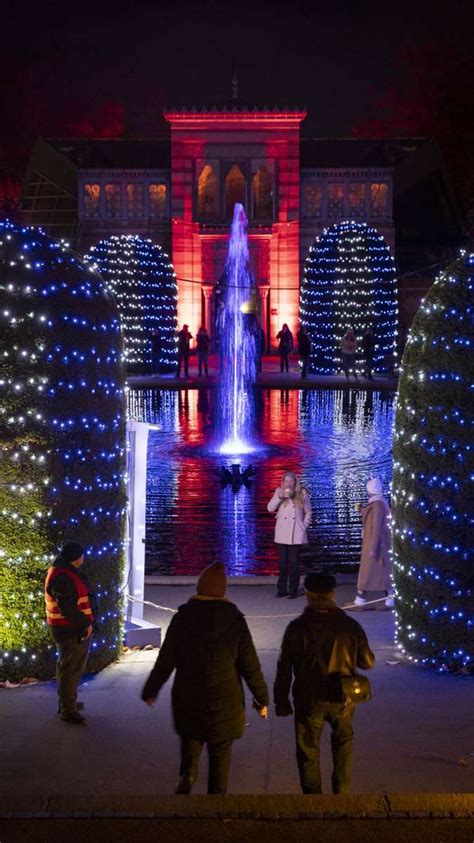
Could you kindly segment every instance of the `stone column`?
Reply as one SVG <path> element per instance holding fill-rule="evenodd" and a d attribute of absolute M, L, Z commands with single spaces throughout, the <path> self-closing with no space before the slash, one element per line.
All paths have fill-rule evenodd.
<path fill-rule="evenodd" d="M 268 325 L 268 295 L 270 288 L 270 284 L 258 284 L 257 287 L 260 299 L 260 324 L 265 333 L 266 339 L 266 350 L 268 351 L 269 346 Z"/>
<path fill-rule="evenodd" d="M 214 284 L 208 284 L 202 283 L 202 289 L 205 299 L 205 327 L 212 338 L 211 313 L 211 297 L 213 293 L 214 289 Z"/>

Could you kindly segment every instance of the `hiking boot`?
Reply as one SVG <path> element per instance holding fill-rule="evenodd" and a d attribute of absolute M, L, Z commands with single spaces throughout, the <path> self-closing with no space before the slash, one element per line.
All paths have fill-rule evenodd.
<path fill-rule="evenodd" d="M 70 724 L 75 725 L 86 725 L 87 722 L 85 718 L 76 711 L 66 715 L 61 715 L 61 720 Z"/>
<path fill-rule="evenodd" d="M 84 709 L 85 705 L 85 703 L 80 701 L 77 701 L 76 704 L 76 711 L 80 711 Z M 57 714 L 58 713 L 60 716 L 61 712 L 60 705 L 58 704 Z"/>

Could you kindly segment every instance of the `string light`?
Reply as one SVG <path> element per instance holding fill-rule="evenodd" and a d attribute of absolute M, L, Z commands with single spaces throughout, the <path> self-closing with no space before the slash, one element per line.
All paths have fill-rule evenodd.
<path fill-rule="evenodd" d="M 466 353 L 474 341 L 474 256 L 464 253 L 438 277 L 417 312 L 403 357 L 396 412 L 392 501 L 394 574 L 396 593 L 396 637 L 398 649 L 411 661 L 443 671 L 474 672 L 474 556 L 473 543 L 474 513 L 472 483 L 474 476 L 472 437 L 474 422 L 473 410 L 474 364 L 472 354 Z"/>
<path fill-rule="evenodd" d="M 135 367 L 141 370 L 152 365 L 152 332 L 156 330 L 160 331 L 161 349 L 158 359 L 153 361 L 154 366 L 159 373 L 175 372 L 177 360 L 177 302 L 178 290 L 175 273 L 166 253 L 149 239 L 145 240 L 136 235 L 114 235 L 92 247 L 84 260 L 97 267 L 116 300 L 121 317 L 125 343 L 126 360 L 129 368 Z"/>
<path fill-rule="evenodd" d="M 341 369 L 340 341 L 348 328 L 353 328 L 359 344 L 366 328 L 373 327 L 376 342 L 373 371 L 378 373 L 393 369 L 396 355 L 397 315 L 397 288 L 394 261 L 384 240 L 375 229 L 364 223 L 346 221 L 327 228 L 310 250 L 305 265 L 300 297 L 300 320 L 311 336 L 312 348 L 309 364 L 310 371 L 322 374 L 333 374 Z M 356 370 L 362 374 L 362 362 L 357 362 Z"/>
<path fill-rule="evenodd" d="M 119 313 L 111 295 L 98 275 L 63 244 L 52 240 L 35 228 L 21 228 L 6 221 L 0 225 L 0 417 L 1 444 L 0 453 L 0 640 L 1 674 L 11 679 L 32 675 L 44 678 L 54 675 L 55 650 L 45 623 L 43 585 L 46 572 L 62 539 L 75 537 L 86 546 L 86 560 L 94 561 L 88 572 L 97 589 L 100 630 L 90 664 L 92 671 L 104 666 L 119 654 L 121 624 L 121 575 L 124 551 L 125 487 L 125 399 L 123 355 Z"/>

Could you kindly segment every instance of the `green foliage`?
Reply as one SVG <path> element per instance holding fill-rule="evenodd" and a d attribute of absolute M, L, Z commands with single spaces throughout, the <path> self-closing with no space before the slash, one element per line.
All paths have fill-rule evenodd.
<path fill-rule="evenodd" d="M 474 468 L 472 439 L 474 384 L 474 264 L 463 254 L 441 274 L 427 295 L 415 318 L 403 358 L 395 426 L 393 492 L 392 496 L 394 573 L 396 590 L 397 640 L 407 655 L 418 662 L 441 669 L 471 671 L 474 660 L 474 557 L 473 552 L 474 498 L 472 487 Z"/>
<path fill-rule="evenodd" d="M 0 226 L 0 387 L 2 397 L 0 415 L 0 580 L 0 645 L 2 652 L 1 674 L 13 680 L 24 676 L 51 677 L 54 672 L 54 645 L 45 624 L 43 585 L 47 570 L 63 539 L 76 539 L 86 547 L 86 569 L 99 594 L 99 630 L 94 639 L 89 668 L 97 671 L 119 654 L 121 629 L 121 573 L 123 568 L 125 499 L 125 417 L 123 356 L 118 310 L 98 275 L 82 264 L 72 252 L 34 230 L 4 224 Z"/>

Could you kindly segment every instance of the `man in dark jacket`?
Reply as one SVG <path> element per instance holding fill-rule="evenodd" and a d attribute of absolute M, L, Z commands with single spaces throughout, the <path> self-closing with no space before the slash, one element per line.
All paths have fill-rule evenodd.
<path fill-rule="evenodd" d="M 96 603 L 95 596 L 86 576 L 79 570 L 84 560 L 84 549 L 77 541 L 67 541 L 62 544 L 60 551 L 47 573 L 45 585 L 46 621 L 59 652 L 56 669 L 59 712 L 62 720 L 74 725 L 86 725 L 86 720 L 78 711 L 84 707 L 82 703 L 77 702 L 77 689 L 87 662 L 96 613 Z"/>
<path fill-rule="evenodd" d="M 189 794 L 197 776 L 199 760 L 205 742 L 209 758 L 208 794 L 226 793 L 231 754 L 232 741 L 243 736 L 245 724 L 243 678 L 254 696 L 254 706 L 263 718 L 267 718 L 268 692 L 248 626 L 242 613 L 225 598 L 226 580 L 224 566 L 220 563 L 214 563 L 203 571 L 198 581 L 197 594 L 179 608 L 171 622 L 155 665 L 143 689 L 142 698 L 148 705 L 153 705 L 160 689 L 176 669 L 172 693 L 172 704 L 175 727 L 181 738 L 180 777 L 176 793 Z"/>
<path fill-rule="evenodd" d="M 189 377 L 190 340 L 194 337 L 189 331 L 189 326 L 184 323 L 182 330 L 178 332 L 178 360 L 176 377 L 179 378 L 181 373 L 181 364 L 184 363 L 184 371 L 185 377 Z"/>
<path fill-rule="evenodd" d="M 327 674 L 353 675 L 357 667 L 367 670 L 373 666 L 375 658 L 369 647 L 365 633 L 361 626 L 337 607 L 334 601 L 336 581 L 331 575 L 312 573 L 304 579 L 308 605 L 303 614 L 288 625 L 282 643 L 274 688 L 274 698 L 277 716 L 289 716 L 293 711 L 288 697 L 293 682 L 297 764 L 303 793 L 317 794 L 322 792 L 320 765 L 320 740 L 325 720 L 330 723 L 333 760 L 332 793 L 349 793 L 351 778 L 354 704 L 346 704 L 334 700 L 333 683 Z"/>

